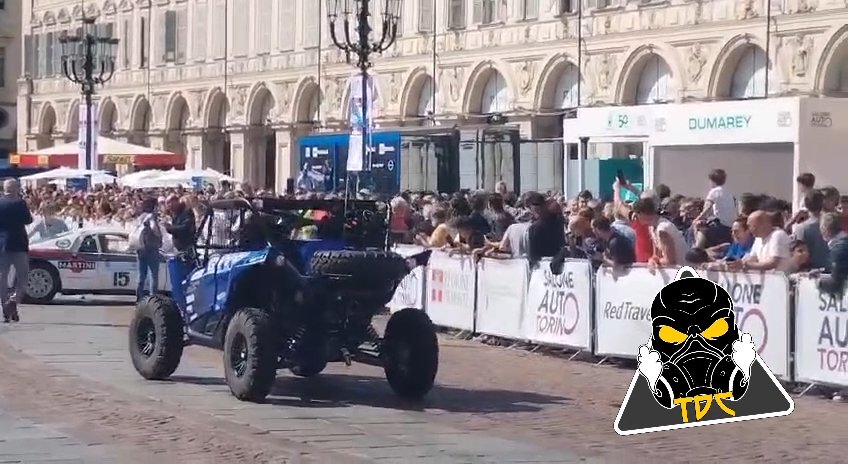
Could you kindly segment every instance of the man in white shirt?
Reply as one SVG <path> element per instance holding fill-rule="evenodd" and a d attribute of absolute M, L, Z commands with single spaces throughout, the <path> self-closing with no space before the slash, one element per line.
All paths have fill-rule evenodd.
<path fill-rule="evenodd" d="M 743 271 L 751 270 L 762 271 L 775 271 L 788 273 L 792 271 L 793 264 L 791 258 L 791 239 L 782 228 L 774 226 L 773 221 L 765 211 L 756 211 L 749 216 L 748 221 L 749 230 L 755 238 L 751 251 L 743 258 L 738 267 Z"/>

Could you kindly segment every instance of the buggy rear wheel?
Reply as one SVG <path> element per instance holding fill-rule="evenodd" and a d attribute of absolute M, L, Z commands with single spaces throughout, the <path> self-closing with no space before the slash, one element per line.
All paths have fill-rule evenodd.
<path fill-rule="evenodd" d="M 439 357 L 439 348 L 435 328 L 429 317 L 424 311 L 412 308 L 407 308 L 393 314 L 389 319 L 380 351 L 387 380 L 395 393 L 400 397 L 412 399 L 420 399 L 432 389 L 438 369 Z"/>
<path fill-rule="evenodd" d="M 184 344 L 184 332 L 182 315 L 173 300 L 167 297 L 159 295 L 152 295 L 144 298 L 139 302 L 129 327 L 129 349 L 133 365 L 138 373 L 147 380 L 160 380 L 168 378 L 177 368 L 181 360 Z"/>
<path fill-rule="evenodd" d="M 272 389 L 275 380 L 278 359 L 274 343 L 275 338 L 271 320 L 266 312 L 255 308 L 245 308 L 238 311 L 229 322 L 224 341 L 223 359 L 226 381 L 233 395 L 242 401 L 262 402 Z"/>

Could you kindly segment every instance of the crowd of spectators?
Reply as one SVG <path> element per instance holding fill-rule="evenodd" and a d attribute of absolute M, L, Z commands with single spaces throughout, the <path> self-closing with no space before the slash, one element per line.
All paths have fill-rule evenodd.
<path fill-rule="evenodd" d="M 848 275 L 848 240 L 844 231 L 848 225 L 848 198 L 833 187 L 816 188 L 813 174 L 801 174 L 797 180 L 803 199 L 796 213 L 789 202 L 764 195 L 743 193 L 737 197 L 726 189 L 727 173 L 718 168 L 707 175 L 709 185 L 702 199 L 675 194 L 665 184 L 639 193 L 627 182 L 616 181 L 613 187 L 614 197 L 605 202 L 586 190 L 573 199 L 550 193 L 529 192 L 516 196 L 501 182 L 493 192 L 461 192 L 451 195 L 428 193 L 404 193 L 392 200 L 392 232 L 396 242 L 421 245 L 457 253 L 468 253 L 476 257 L 512 258 L 525 257 L 533 264 L 546 257 L 553 258 L 554 268 L 566 258 L 590 259 L 596 267 L 602 264 L 621 267 L 640 264 L 652 267 L 689 265 L 715 270 L 743 271 L 750 270 L 782 272 L 788 274 L 829 272 L 831 277 L 822 280 L 822 288 L 837 293 Z M 638 199 L 631 202 L 623 200 L 623 190 L 630 190 Z"/>

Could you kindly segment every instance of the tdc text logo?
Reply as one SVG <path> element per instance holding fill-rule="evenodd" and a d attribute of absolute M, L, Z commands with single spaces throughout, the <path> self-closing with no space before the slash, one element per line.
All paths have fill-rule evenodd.
<path fill-rule="evenodd" d="M 621 435 L 627 435 L 789 415 L 795 404 L 760 357 L 750 334 L 741 332 L 737 325 L 733 301 L 725 289 L 710 280 L 702 278 L 691 267 L 683 267 L 677 274 L 676 278 L 657 294 L 650 310 L 652 333 L 647 343 L 639 347 L 638 367 L 614 424 L 615 431 Z"/>

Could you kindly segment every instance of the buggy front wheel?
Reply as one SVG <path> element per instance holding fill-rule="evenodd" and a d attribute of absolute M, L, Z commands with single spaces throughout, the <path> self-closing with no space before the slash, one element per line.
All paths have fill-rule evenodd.
<path fill-rule="evenodd" d="M 245 308 L 238 311 L 229 322 L 225 336 L 223 358 L 226 381 L 233 395 L 240 400 L 256 402 L 262 402 L 271 391 L 275 380 L 278 361 L 274 343 L 275 337 L 271 320 L 267 313 L 257 308 Z"/>
<path fill-rule="evenodd" d="M 429 317 L 424 311 L 412 308 L 407 308 L 393 314 L 389 319 L 380 351 L 387 380 L 395 393 L 400 397 L 412 399 L 420 399 L 432 389 L 438 369 L 439 357 L 439 348 L 435 328 Z"/>

